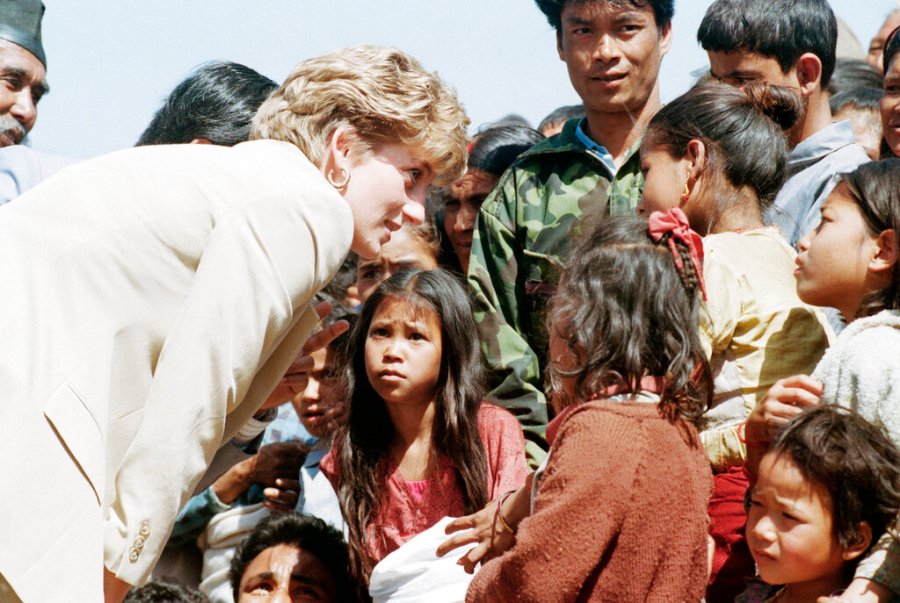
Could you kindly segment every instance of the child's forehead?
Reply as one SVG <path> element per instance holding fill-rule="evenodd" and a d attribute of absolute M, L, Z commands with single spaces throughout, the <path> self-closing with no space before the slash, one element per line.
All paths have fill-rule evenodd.
<path fill-rule="evenodd" d="M 373 321 L 386 318 L 399 319 L 409 322 L 420 323 L 431 323 L 437 321 L 437 315 L 430 303 L 416 295 L 390 296 L 382 298 L 373 316 Z"/>
<path fill-rule="evenodd" d="M 754 494 L 769 494 L 781 500 L 812 505 L 820 505 L 824 508 L 830 510 L 832 506 L 831 496 L 826 485 L 806 476 L 792 456 L 784 451 L 769 451 L 763 458 L 760 464 L 758 480 L 754 488 Z"/>

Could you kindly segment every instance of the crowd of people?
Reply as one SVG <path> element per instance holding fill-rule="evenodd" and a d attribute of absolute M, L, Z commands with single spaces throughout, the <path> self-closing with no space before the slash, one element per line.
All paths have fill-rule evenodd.
<path fill-rule="evenodd" d="M 838 22 L 827 0 L 714 0 L 696 29 L 710 68 L 688 92 L 664 105 L 659 92 L 675 0 L 535 0 L 557 35 L 557 51 L 583 104 L 559 108 L 534 129 L 513 115 L 469 134 L 469 121 L 453 89 L 401 50 L 371 46 L 348 47 L 300 62 L 281 85 L 236 62 L 204 63 L 173 90 L 133 148 L 85 161 L 49 156 L 21 145 L 48 89 L 39 0 L 14 0 L 0 12 L 0 300 L 0 487 L 0 601 L 380 602 L 523 601 L 889 602 L 900 597 L 900 13 L 888 14 L 865 60 L 837 56 Z"/>

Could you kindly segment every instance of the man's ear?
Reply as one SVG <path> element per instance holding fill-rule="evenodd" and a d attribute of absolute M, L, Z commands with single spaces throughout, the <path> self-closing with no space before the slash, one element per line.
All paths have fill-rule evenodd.
<path fill-rule="evenodd" d="M 660 31 L 659 43 L 660 49 L 660 54 L 665 55 L 668 51 L 670 49 L 672 36 L 672 25 L 671 21 L 663 27 Z"/>
<path fill-rule="evenodd" d="M 856 536 L 851 544 L 844 550 L 842 555 L 844 560 L 849 561 L 855 559 L 867 551 L 872 542 L 872 530 L 870 524 L 865 521 L 860 521 L 856 527 Z"/>
<path fill-rule="evenodd" d="M 822 67 L 822 63 L 820 59 L 817 55 L 808 52 L 800 56 L 795 63 L 795 67 L 801 93 L 804 97 L 808 97 L 814 92 L 821 89 Z"/>
<path fill-rule="evenodd" d="M 565 61 L 565 59 L 563 55 L 564 51 L 563 42 L 563 36 L 562 31 L 558 29 L 556 33 L 557 49 L 558 55 L 560 60 Z"/>
<path fill-rule="evenodd" d="M 891 272 L 898 261 L 898 253 L 896 231 L 893 229 L 888 229 L 881 232 L 877 237 L 875 241 L 877 251 L 869 264 L 869 269 L 874 272 Z"/>

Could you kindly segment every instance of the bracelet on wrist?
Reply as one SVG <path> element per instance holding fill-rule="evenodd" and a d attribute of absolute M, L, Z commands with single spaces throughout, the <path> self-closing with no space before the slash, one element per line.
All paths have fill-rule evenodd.
<path fill-rule="evenodd" d="M 496 517 L 499 521 L 502 528 L 507 532 L 514 535 L 516 533 L 516 529 L 512 527 L 503 514 L 502 509 L 503 504 L 508 497 L 516 492 L 516 490 L 512 490 L 507 492 L 498 499 L 497 511 L 496 512 Z"/>

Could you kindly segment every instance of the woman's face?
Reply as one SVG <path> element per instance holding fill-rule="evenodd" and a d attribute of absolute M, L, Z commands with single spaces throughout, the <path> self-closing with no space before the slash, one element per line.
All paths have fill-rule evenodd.
<path fill-rule="evenodd" d="M 356 282 L 357 294 L 363 303 L 368 299 L 380 283 L 399 271 L 406 269 L 432 270 L 437 268 L 437 261 L 429 246 L 416 236 L 411 234 L 408 228 L 402 228 L 394 234 L 390 240 L 382 246 L 379 254 L 373 259 L 360 261 L 357 266 L 357 278 Z"/>
<path fill-rule="evenodd" d="M 481 205 L 498 181 L 498 177 L 476 168 L 469 168 L 463 178 L 457 181 L 448 189 L 444 205 L 444 225 L 445 231 L 458 258 L 464 273 L 468 271 L 468 266 L 473 234 L 477 216 Z"/>
<path fill-rule="evenodd" d="M 354 234 L 351 249 L 364 259 L 376 258 L 381 248 L 402 225 L 405 220 L 420 224 L 424 219 L 424 206 L 427 189 L 435 178 L 435 173 L 428 164 L 417 156 L 415 149 L 398 143 L 385 143 L 376 146 L 371 153 L 351 163 L 349 170 L 351 176 L 342 194 L 352 210 L 354 221 Z"/>
<path fill-rule="evenodd" d="M 895 156 L 900 156 L 900 53 L 897 53 L 892 60 L 885 75 L 884 82 L 884 92 L 880 104 L 884 138 Z"/>
<path fill-rule="evenodd" d="M 850 195 L 845 184 L 839 184 L 825 201 L 821 209 L 821 222 L 817 228 L 803 237 L 798 243 L 799 254 L 796 260 L 797 268 L 794 273 L 797 283 L 797 292 L 802 301 L 808 304 L 838 308 L 848 322 L 853 320 L 868 290 L 869 262 L 878 249 L 875 236 L 870 234 L 858 205 Z"/>

